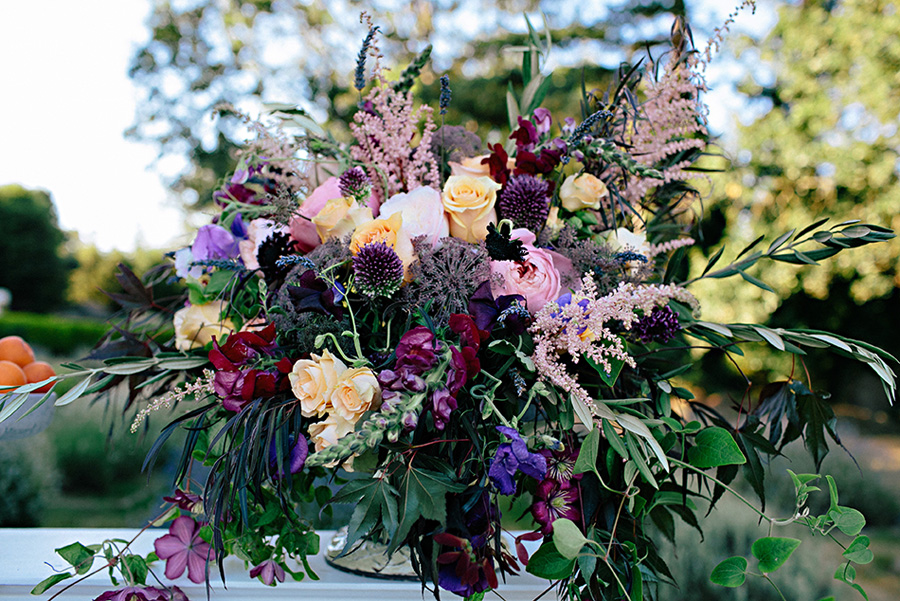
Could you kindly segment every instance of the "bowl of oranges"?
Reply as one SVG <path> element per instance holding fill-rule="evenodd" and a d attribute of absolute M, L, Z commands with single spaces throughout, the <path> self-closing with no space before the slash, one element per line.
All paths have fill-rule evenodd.
<path fill-rule="evenodd" d="M 0 404 L 0 415 L 5 415 L 11 408 L 6 407 L 7 402 L 17 396 L 12 387 L 18 387 L 30 384 L 38 384 L 55 376 L 55 371 L 48 363 L 36 360 L 33 350 L 29 344 L 19 336 L 7 336 L 0 339 L 0 388 Z M 19 407 L 0 423 L 0 439 L 7 440 L 27 437 L 43 430 L 49 425 L 53 410 L 53 399 L 48 399 L 35 409 L 35 407 L 52 387 L 54 383 L 50 382 L 33 390 Z"/>

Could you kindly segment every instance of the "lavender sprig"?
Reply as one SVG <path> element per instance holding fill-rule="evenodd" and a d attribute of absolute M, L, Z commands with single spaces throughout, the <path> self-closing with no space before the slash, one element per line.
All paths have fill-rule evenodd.
<path fill-rule="evenodd" d="M 451 99 L 451 90 L 449 84 L 449 77 L 445 75 L 440 76 L 441 89 L 439 102 L 440 112 L 441 115 L 445 115 Z"/>
<path fill-rule="evenodd" d="M 370 28 L 357 57 L 357 63 L 355 73 L 355 81 L 354 85 L 357 90 L 361 92 L 365 87 L 366 83 L 365 76 L 365 65 L 369 49 L 374 39 L 375 35 L 379 30 L 380 26 L 374 26 Z"/>

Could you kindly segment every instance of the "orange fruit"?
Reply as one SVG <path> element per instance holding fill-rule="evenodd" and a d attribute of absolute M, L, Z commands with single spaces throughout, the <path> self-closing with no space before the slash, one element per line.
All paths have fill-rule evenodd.
<path fill-rule="evenodd" d="M 0 360 L 0 385 L 15 386 L 20 386 L 27 383 L 27 378 L 23 370 L 17 364 L 7 360 Z"/>
<path fill-rule="evenodd" d="M 35 383 L 40 382 L 56 375 L 54 370 L 47 362 L 35 361 L 27 365 L 22 369 L 25 375 L 28 383 Z M 54 383 L 50 383 L 34 391 L 36 393 L 43 393 L 51 389 Z"/>
<path fill-rule="evenodd" d="M 20 336 L 7 336 L 0 339 L 0 360 L 10 361 L 22 368 L 36 360 L 32 349 Z"/>

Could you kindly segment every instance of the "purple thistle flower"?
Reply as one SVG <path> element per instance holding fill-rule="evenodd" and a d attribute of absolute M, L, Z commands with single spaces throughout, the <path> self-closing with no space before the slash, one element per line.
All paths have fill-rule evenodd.
<path fill-rule="evenodd" d="M 502 495 L 510 495 L 516 493 L 515 474 L 520 471 L 526 475 L 540 480 L 545 477 L 547 470 L 546 458 L 538 453 L 532 453 L 528 451 L 526 443 L 515 429 L 503 426 L 497 426 L 497 430 L 511 439 L 509 443 L 501 443 L 498 448 L 489 470 L 489 476 L 492 482 Z"/>
<path fill-rule="evenodd" d="M 211 549 L 208 543 L 202 541 L 199 534 L 200 525 L 190 517 L 182 516 L 173 521 L 169 529 L 169 533 L 159 538 L 154 541 L 154 548 L 158 557 L 166 560 L 165 577 L 173 580 L 181 576 L 187 567 L 189 580 L 198 584 L 204 582 L 207 563 L 211 557 Z"/>
<path fill-rule="evenodd" d="M 537 233 L 545 224 L 549 213 L 551 189 L 551 183 L 529 174 L 522 174 L 511 177 L 501 191 L 498 198 L 498 208 L 501 218 L 509 219 L 518 227 L 526 228 Z"/>
<path fill-rule="evenodd" d="M 251 569 L 249 574 L 251 578 L 259 577 L 262 582 L 269 586 L 275 586 L 275 580 L 283 583 L 285 580 L 285 570 L 276 562 L 272 559 L 268 559 Z"/>
<path fill-rule="evenodd" d="M 363 294 L 371 298 L 379 296 L 390 297 L 399 289 L 403 281 L 403 266 L 402 261 L 395 251 L 390 246 L 383 242 L 372 242 L 362 247 L 353 259 L 353 267 L 356 278 L 356 287 Z"/>
<path fill-rule="evenodd" d="M 670 307 L 666 306 L 662 307 L 658 306 L 653 308 L 652 312 L 641 317 L 636 323 L 632 325 L 632 332 L 645 343 L 652 341 L 663 343 L 667 342 L 672 339 L 681 328 L 675 313 Z"/>
<path fill-rule="evenodd" d="M 363 168 L 356 166 L 342 173 L 339 179 L 339 187 L 342 195 L 354 198 L 363 205 L 368 198 L 371 191 L 371 181 Z"/>

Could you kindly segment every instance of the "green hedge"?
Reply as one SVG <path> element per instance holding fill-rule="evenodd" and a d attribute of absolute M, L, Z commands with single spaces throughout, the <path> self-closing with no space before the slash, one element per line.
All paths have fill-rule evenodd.
<path fill-rule="evenodd" d="M 42 349 L 54 355 L 72 355 L 83 349 L 93 347 L 109 327 L 108 323 L 100 320 L 85 318 L 66 317 L 55 315 L 20 312 L 4 312 L 0 317 L 0 337 L 12 335 L 20 336 L 31 345 Z"/>

